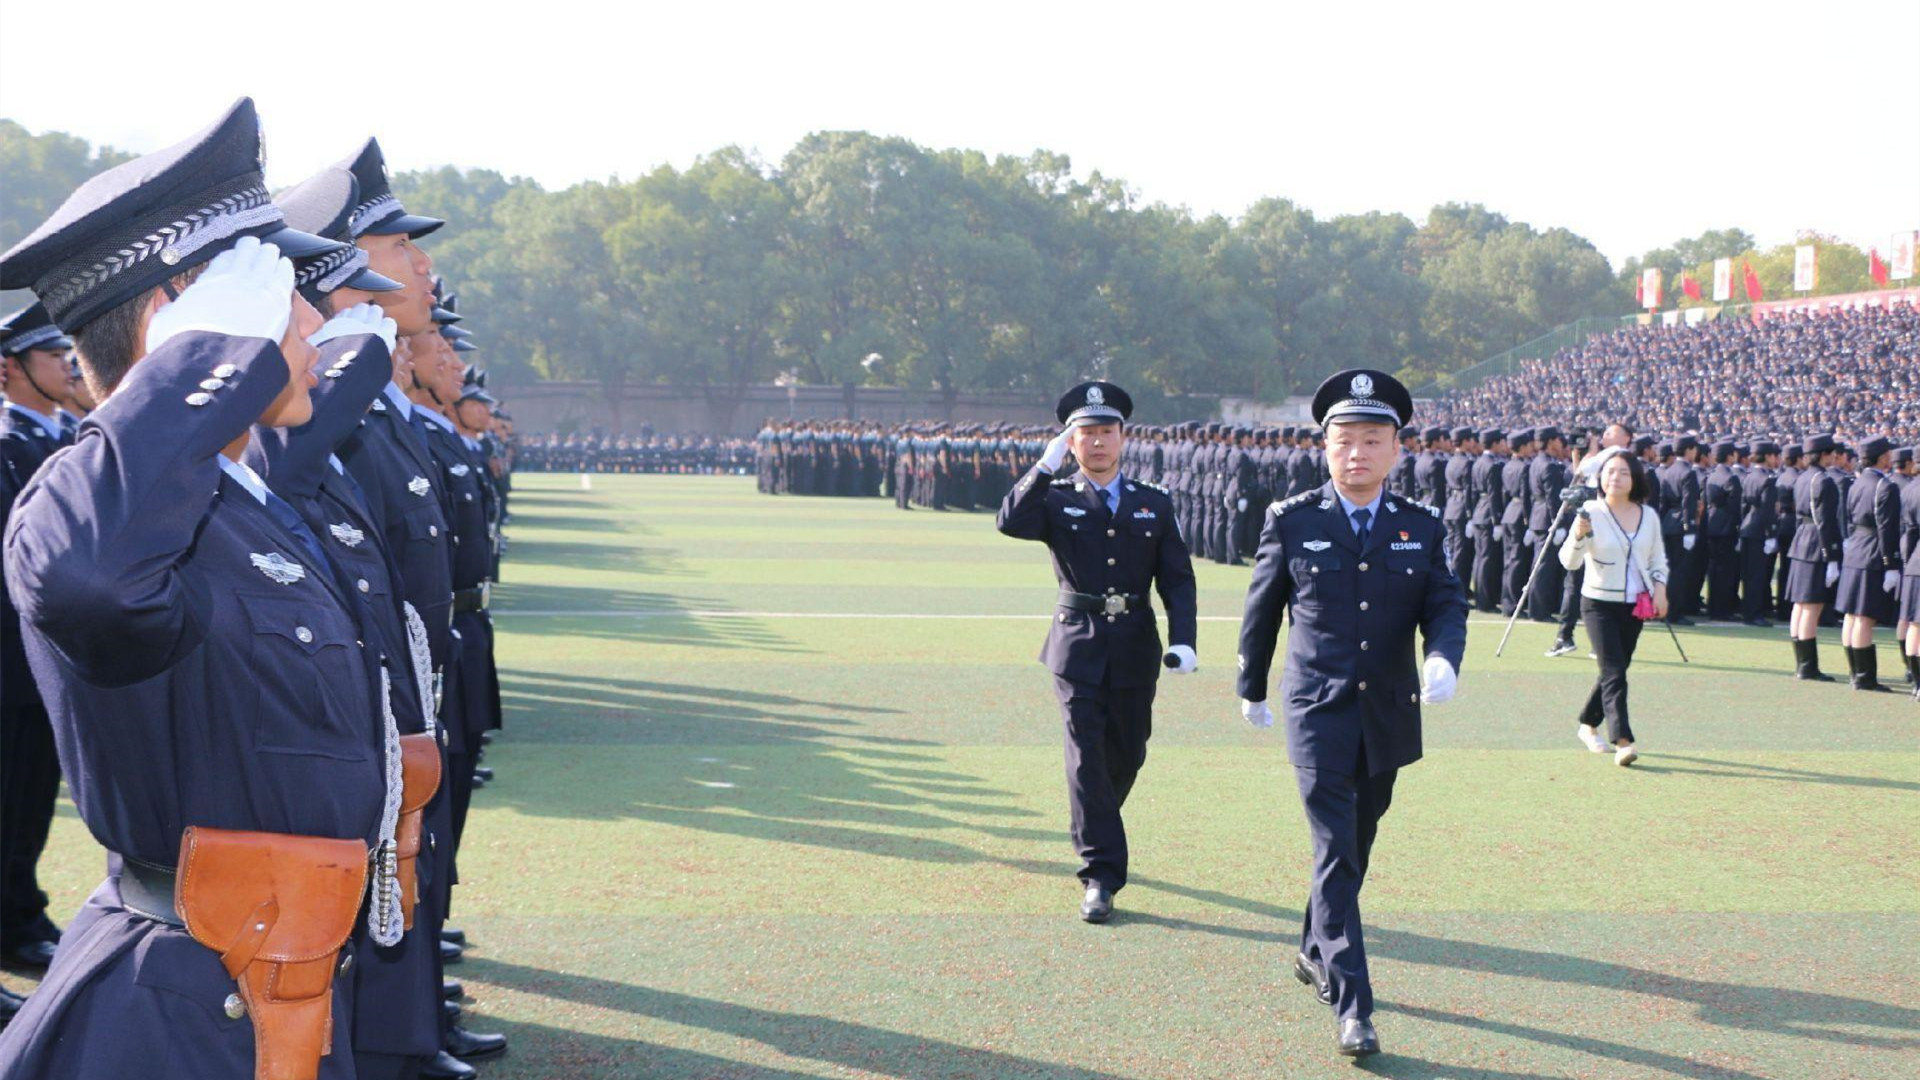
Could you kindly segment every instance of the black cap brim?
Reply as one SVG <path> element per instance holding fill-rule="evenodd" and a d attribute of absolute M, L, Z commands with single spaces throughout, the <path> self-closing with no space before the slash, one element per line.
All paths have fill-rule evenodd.
<path fill-rule="evenodd" d="M 404 285 L 368 268 L 363 268 L 343 283 L 341 287 L 367 292 L 382 293 L 404 290 Z"/>
<path fill-rule="evenodd" d="M 447 327 L 461 321 L 463 317 L 443 307 L 436 305 L 431 312 L 431 317 L 433 321 Z"/>
<path fill-rule="evenodd" d="M 478 347 L 465 340 L 456 339 L 451 341 L 451 347 L 457 352 L 464 352 L 477 351 Z"/>
<path fill-rule="evenodd" d="M 445 224 L 444 220 L 402 212 L 364 230 L 361 235 L 390 235 L 405 234 L 411 239 L 418 239 L 434 232 Z"/>
<path fill-rule="evenodd" d="M 273 243 L 284 257 L 295 260 L 309 259 L 344 249 L 345 244 L 289 227 L 277 229 L 261 236 L 262 243 Z"/>

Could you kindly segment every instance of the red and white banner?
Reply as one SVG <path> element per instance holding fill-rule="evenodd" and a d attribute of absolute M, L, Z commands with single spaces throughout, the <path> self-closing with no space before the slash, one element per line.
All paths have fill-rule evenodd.
<path fill-rule="evenodd" d="M 1715 302 L 1726 302 L 1732 298 L 1732 269 L 1731 258 L 1715 259 L 1713 266 L 1713 276 L 1712 297 Z"/>
<path fill-rule="evenodd" d="M 1830 296 L 1765 302 L 1752 305 L 1750 315 L 1756 321 L 1793 314 L 1815 315 L 1839 311 L 1897 307 L 1901 305 L 1910 305 L 1920 309 L 1920 286 Z"/>
<path fill-rule="evenodd" d="M 1818 275 L 1816 245 L 1804 244 L 1795 246 L 1793 289 L 1797 292 L 1811 292 L 1817 289 Z"/>
<path fill-rule="evenodd" d="M 1892 280 L 1911 280 L 1915 275 L 1916 246 L 1920 246 L 1920 231 L 1908 230 L 1893 234 L 1890 250 L 1891 257 L 1890 276 Z"/>
<path fill-rule="evenodd" d="M 1641 304 L 1648 311 L 1657 310 L 1662 304 L 1662 285 L 1663 273 L 1659 267 L 1651 267 L 1644 270 L 1641 277 Z"/>

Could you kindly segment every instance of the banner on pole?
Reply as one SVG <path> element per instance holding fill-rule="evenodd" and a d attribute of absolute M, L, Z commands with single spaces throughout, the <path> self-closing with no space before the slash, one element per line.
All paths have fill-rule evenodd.
<path fill-rule="evenodd" d="M 1662 270 L 1656 266 L 1643 270 L 1641 281 L 1641 300 L 1643 307 L 1650 311 L 1658 309 L 1662 302 Z"/>
<path fill-rule="evenodd" d="M 1891 267 L 1890 276 L 1892 280 L 1909 280 L 1914 277 L 1917 241 L 1920 241 L 1920 231 L 1906 230 L 1893 234 L 1890 251 L 1891 257 Z"/>
<path fill-rule="evenodd" d="M 1818 286 L 1816 244 L 1802 244 L 1795 247 L 1793 287 L 1796 292 L 1813 292 Z"/>
<path fill-rule="evenodd" d="M 1731 258 L 1715 259 L 1713 266 L 1713 288 L 1712 297 L 1715 302 L 1726 302 L 1732 298 L 1732 269 Z"/>

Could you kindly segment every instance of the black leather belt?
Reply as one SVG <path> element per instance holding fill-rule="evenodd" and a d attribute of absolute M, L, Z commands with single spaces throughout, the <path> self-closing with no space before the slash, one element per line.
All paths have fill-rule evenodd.
<path fill-rule="evenodd" d="M 1123 614 L 1133 609 L 1140 601 L 1140 597 L 1130 594 L 1085 594 L 1062 590 L 1059 595 L 1058 606 L 1072 610 L 1109 615 Z"/>
<path fill-rule="evenodd" d="M 122 906 L 135 915 L 176 927 L 185 926 L 175 907 L 176 871 L 171 867 L 164 867 L 123 856 L 119 884 Z"/>
<path fill-rule="evenodd" d="M 490 601 L 490 582 L 484 582 L 478 587 L 454 591 L 452 609 L 455 613 L 470 612 L 483 612 L 488 609 Z"/>

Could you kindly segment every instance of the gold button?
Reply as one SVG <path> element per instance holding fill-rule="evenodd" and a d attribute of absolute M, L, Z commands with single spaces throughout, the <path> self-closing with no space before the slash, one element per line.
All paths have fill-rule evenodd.
<path fill-rule="evenodd" d="M 1367 571 L 1369 568 L 1369 564 L 1363 561 L 1358 564 L 1358 569 L 1363 572 Z"/>
<path fill-rule="evenodd" d="M 223 1011 L 228 1018 L 236 1020 L 245 1017 L 247 1012 L 244 1000 L 237 994 L 228 994 L 223 1003 Z"/>
<path fill-rule="evenodd" d="M 1363 680 L 1358 683 L 1358 689 L 1364 692 L 1368 687 L 1367 682 Z"/>
<path fill-rule="evenodd" d="M 1361 601 L 1358 608 L 1362 611 L 1365 611 L 1369 609 L 1369 602 L 1365 601 Z"/>

